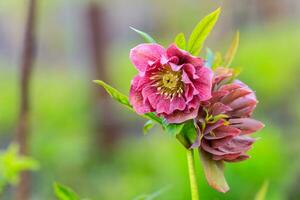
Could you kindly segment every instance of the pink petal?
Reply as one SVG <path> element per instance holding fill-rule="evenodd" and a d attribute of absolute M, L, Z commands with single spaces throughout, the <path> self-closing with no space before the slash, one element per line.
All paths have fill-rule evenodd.
<path fill-rule="evenodd" d="M 229 121 L 231 125 L 232 126 L 240 129 L 242 134 L 250 134 L 260 130 L 264 127 L 264 124 L 257 120 L 249 118 L 238 118 L 236 119 L 230 119 Z"/>
<path fill-rule="evenodd" d="M 186 104 L 184 98 L 182 97 L 176 97 L 178 96 L 175 97 L 172 99 L 170 104 L 170 108 L 172 112 L 176 110 L 178 110 L 182 111 L 186 108 Z"/>
<path fill-rule="evenodd" d="M 214 116 L 221 114 L 223 114 L 227 112 L 233 110 L 228 106 L 224 105 L 223 103 L 218 102 L 214 104 L 213 105 L 211 109 L 211 114 Z"/>
<path fill-rule="evenodd" d="M 239 135 L 241 131 L 237 128 L 230 126 L 221 126 L 217 128 L 212 131 L 214 133 L 212 134 L 208 134 L 203 137 L 208 140 L 219 139 L 230 136 L 235 136 Z"/>
<path fill-rule="evenodd" d="M 156 106 L 156 110 L 157 114 L 168 114 L 168 115 L 172 113 L 171 106 L 170 108 L 171 102 L 170 104 L 170 99 L 167 98 L 162 95 L 160 96 L 163 98 L 159 98 L 158 102 Z"/>
<path fill-rule="evenodd" d="M 200 79 L 195 79 L 193 82 L 196 89 L 199 93 L 200 100 L 203 101 L 210 99 L 212 97 L 211 93 L 212 87 L 213 73 L 210 69 L 205 67 L 201 67 L 200 69 L 197 69 L 197 75 L 199 78 Z"/>
<path fill-rule="evenodd" d="M 192 119 L 196 118 L 198 114 L 198 108 L 194 109 L 184 112 L 186 111 L 174 111 L 172 114 L 168 115 L 164 115 L 164 116 L 168 123 L 181 123 L 186 121 Z"/>
<path fill-rule="evenodd" d="M 229 159 L 225 158 L 223 159 L 227 162 L 238 162 L 243 161 L 249 158 L 250 156 L 243 154 L 239 155 L 237 158 L 233 159 Z"/>
<path fill-rule="evenodd" d="M 230 92 L 236 89 L 241 88 L 241 85 L 236 83 L 230 83 L 232 84 L 228 84 L 221 86 L 219 90 L 222 91 L 226 91 Z"/>
<path fill-rule="evenodd" d="M 248 89 L 244 88 L 239 88 L 235 90 L 230 93 L 226 96 L 222 98 L 222 102 L 225 104 L 227 104 L 235 100 L 236 99 L 240 98 L 252 93 L 252 91 Z"/>
<path fill-rule="evenodd" d="M 149 64 L 156 62 L 159 59 L 165 54 L 165 49 L 161 46 L 157 44 L 141 44 L 131 49 L 130 54 L 130 58 L 132 62 L 140 73 L 140 75 L 144 75 L 144 74 L 147 70 L 149 68 Z"/>
<path fill-rule="evenodd" d="M 153 112 L 153 110 L 150 105 L 148 101 L 146 102 L 144 102 L 144 100 L 142 96 L 141 92 L 140 92 L 136 90 L 135 89 L 133 84 L 130 89 L 130 94 L 129 98 L 130 102 L 134 109 L 138 114 L 144 114 L 149 112 Z"/>
<path fill-rule="evenodd" d="M 180 62 L 177 64 L 182 64 L 189 63 L 195 66 L 199 67 L 204 65 L 204 64 L 203 60 L 197 57 L 192 56 L 191 54 L 186 51 L 179 49 L 174 43 L 167 48 L 166 53 L 169 58 L 175 56 L 179 58 Z"/>
<path fill-rule="evenodd" d="M 213 148 L 209 145 L 208 141 L 204 140 L 202 140 L 201 144 L 201 148 L 205 151 L 211 154 L 221 156 L 225 155 L 226 153 L 223 152 L 217 149 Z"/>
<path fill-rule="evenodd" d="M 204 135 L 208 134 L 215 129 L 219 127 L 224 125 L 225 121 L 225 120 L 222 119 L 213 124 L 207 124 L 206 128 L 204 132 Z"/>
<path fill-rule="evenodd" d="M 245 97 L 241 97 L 228 104 L 228 106 L 232 108 L 234 110 L 243 109 L 243 108 L 256 106 L 257 102 L 257 100 L 252 98 L 247 97 L 249 96 L 243 96 Z"/>
<path fill-rule="evenodd" d="M 236 154 L 228 154 L 221 156 L 219 156 L 213 155 L 213 159 L 217 161 L 219 160 L 223 160 L 227 162 L 237 162 L 245 160 L 249 158 L 249 156 L 244 154 L 238 153 Z"/>
<path fill-rule="evenodd" d="M 214 147 L 218 146 L 218 149 L 224 152 L 232 154 L 237 153 L 245 152 L 249 150 L 251 147 L 251 146 L 255 141 L 255 139 L 249 137 L 241 136 L 237 136 L 226 142 L 222 145 L 218 144 L 216 146 L 213 142 L 212 145 Z"/>

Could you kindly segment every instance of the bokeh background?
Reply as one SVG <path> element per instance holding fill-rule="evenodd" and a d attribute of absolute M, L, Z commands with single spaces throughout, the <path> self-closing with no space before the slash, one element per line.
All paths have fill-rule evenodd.
<path fill-rule="evenodd" d="M 247 0 L 243 1 L 229 0 L 220 1 L 198 0 L 105 0 L 101 1 L 65 0 L 38 0 L 37 5 L 37 29 L 36 33 L 37 51 L 30 86 L 30 138 L 29 143 L 30 155 L 39 161 L 41 166 L 40 170 L 33 173 L 31 188 L 33 200 L 54 200 L 52 185 L 55 180 L 71 187 L 82 196 L 95 200 L 138 199 L 142 195 L 164 190 L 156 199 L 173 200 L 185 200 L 190 198 L 185 152 L 182 146 L 173 138 L 163 133 L 159 127 L 154 128 L 146 137 L 142 133 L 142 126 L 145 121 L 108 98 L 103 90 L 91 81 L 95 79 L 102 79 L 127 94 L 131 78 L 137 73 L 128 58 L 129 49 L 144 41 L 128 27 L 132 26 L 149 33 L 157 40 L 166 46 L 173 41 L 176 34 L 182 31 L 188 35 L 199 20 L 221 5 L 223 12 L 216 26 L 205 45 L 216 51 L 225 52 L 236 30 L 240 30 L 241 36 L 240 46 L 233 66 L 243 69 L 240 78 L 251 86 L 256 92 L 260 101 L 254 117 L 266 123 L 266 128 L 253 136 L 260 138 L 250 152 L 251 158 L 244 162 L 226 165 L 226 174 L 231 190 L 226 194 L 220 194 L 208 186 L 205 180 L 199 159 L 196 159 L 201 198 L 209 200 L 220 199 L 236 200 L 253 198 L 265 180 L 270 181 L 267 200 L 300 200 L 300 136 L 299 132 L 300 112 L 300 53 L 300 0 Z M 24 0 L 0 0 L 0 147 L 5 149 L 15 136 L 19 113 L 20 95 L 20 66 L 28 1 Z M 11 199 L 15 188 L 10 188 L 5 192 L 4 199 Z"/>

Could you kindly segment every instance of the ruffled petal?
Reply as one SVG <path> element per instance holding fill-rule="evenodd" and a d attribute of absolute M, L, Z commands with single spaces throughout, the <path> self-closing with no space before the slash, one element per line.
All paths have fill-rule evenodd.
<path fill-rule="evenodd" d="M 153 110 L 150 105 L 148 101 L 145 102 L 143 97 L 140 91 L 137 91 L 133 84 L 130 89 L 130 91 L 129 100 L 135 111 L 139 114 L 144 114 L 149 112 L 153 112 Z"/>
<path fill-rule="evenodd" d="M 175 110 L 172 114 L 168 115 L 162 115 L 164 116 L 168 123 L 181 123 L 186 121 L 192 119 L 196 118 L 198 114 L 198 108 L 200 107 L 197 107 L 197 108 L 189 110 L 181 111 Z"/>
<path fill-rule="evenodd" d="M 132 62 L 139 72 L 140 75 L 144 75 L 144 74 L 148 69 L 150 65 L 161 59 L 161 58 L 165 53 L 165 49 L 161 46 L 157 44 L 141 44 L 131 49 L 130 54 L 130 58 Z"/>
<path fill-rule="evenodd" d="M 211 98 L 212 97 L 211 90 L 212 92 L 212 87 L 213 73 L 210 69 L 205 67 L 201 67 L 200 69 L 197 69 L 197 73 L 196 73 L 199 78 L 194 80 L 193 83 L 197 91 L 199 91 L 199 97 L 201 101 L 205 101 Z"/>

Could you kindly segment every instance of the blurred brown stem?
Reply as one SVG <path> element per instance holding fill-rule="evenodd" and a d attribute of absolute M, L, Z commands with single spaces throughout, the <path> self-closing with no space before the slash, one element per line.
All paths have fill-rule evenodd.
<path fill-rule="evenodd" d="M 92 66 L 93 79 L 99 79 L 107 81 L 107 70 L 106 56 L 108 44 L 108 40 L 107 29 L 108 25 L 105 18 L 105 12 L 102 7 L 98 3 L 94 1 L 90 1 L 87 7 L 87 41 L 89 46 L 90 58 Z M 96 86 L 94 91 L 92 91 L 93 94 L 92 99 L 94 126 L 96 133 L 96 143 L 98 150 L 104 153 L 108 153 L 113 149 L 115 144 L 120 137 L 119 126 L 116 122 L 111 111 L 111 107 L 110 100 L 104 91 Z"/>
<path fill-rule="evenodd" d="M 20 109 L 18 126 L 17 127 L 16 140 L 20 147 L 20 155 L 28 155 L 29 125 L 29 88 L 31 76 L 35 55 L 36 42 L 35 37 L 35 24 L 36 4 L 36 0 L 29 0 L 25 31 L 22 55 L 21 60 L 20 85 Z M 29 172 L 23 172 L 19 183 L 17 187 L 15 196 L 16 200 L 28 200 L 30 195 L 30 176 Z"/>

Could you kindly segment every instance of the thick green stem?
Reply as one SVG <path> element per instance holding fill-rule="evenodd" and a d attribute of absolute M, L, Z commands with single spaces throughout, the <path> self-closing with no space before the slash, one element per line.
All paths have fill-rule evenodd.
<path fill-rule="evenodd" d="M 188 149 L 187 151 L 187 155 L 188 167 L 190 183 L 191 193 L 191 200 L 199 200 L 198 187 L 196 177 L 195 168 L 194 159 L 193 150 Z"/>

